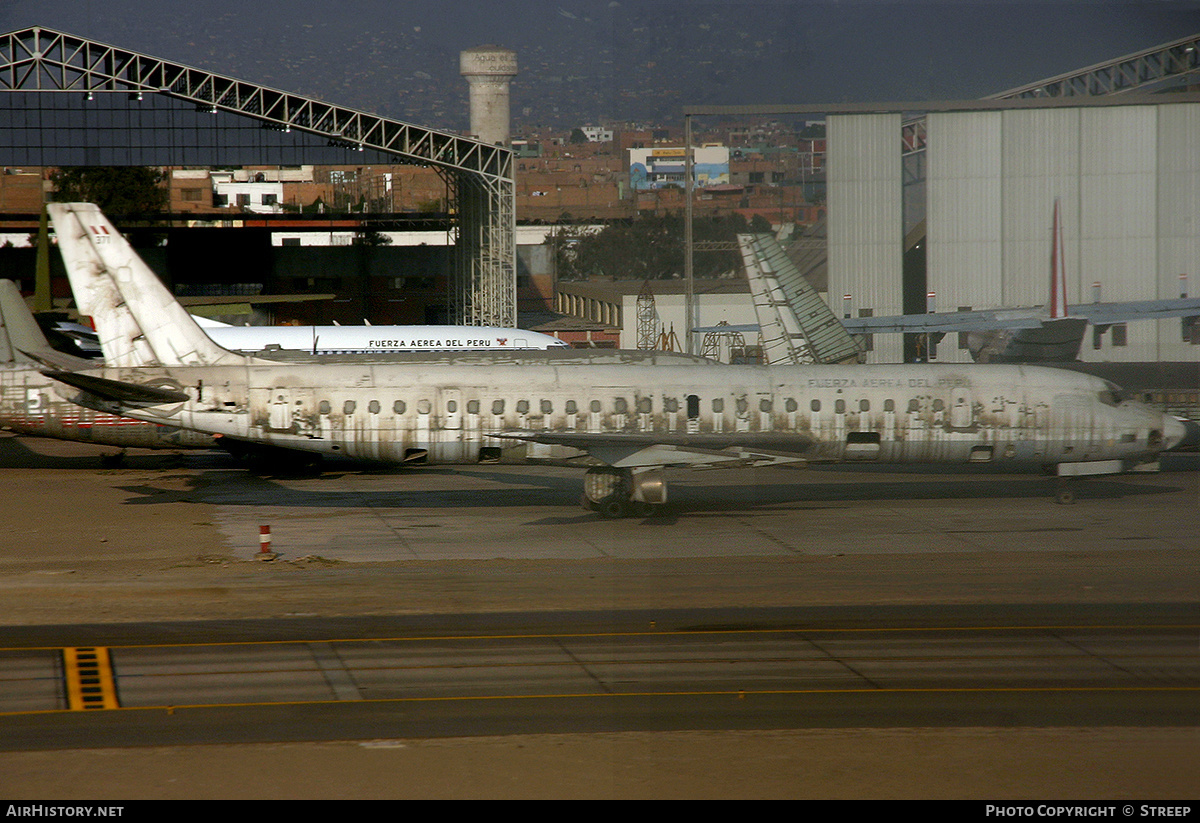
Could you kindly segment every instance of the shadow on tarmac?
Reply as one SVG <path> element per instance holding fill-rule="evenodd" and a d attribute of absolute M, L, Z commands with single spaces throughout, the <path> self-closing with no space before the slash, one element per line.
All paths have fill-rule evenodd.
<path fill-rule="evenodd" d="M 187 489 L 161 488 L 151 483 L 117 486 L 131 495 L 125 504 L 142 505 L 181 502 L 235 506 L 270 506 L 338 509 L 351 507 L 472 509 L 540 507 L 555 513 L 532 524 L 560 525 L 601 519 L 578 506 L 584 472 L 533 466 L 397 466 L 342 460 L 327 460 L 318 471 L 267 475 L 248 471 L 223 451 L 129 451 L 116 469 L 156 471 L 183 470 L 187 473 L 164 475 L 164 479 L 184 479 Z M 812 511 L 858 501 L 901 502 L 923 500 L 1031 500 L 1052 504 L 1057 479 L 1041 475 L 1036 468 L 841 464 L 709 472 L 669 471 L 670 501 L 657 515 L 643 520 L 646 524 L 670 524 L 675 518 L 796 508 Z M 1200 471 L 1200 454 L 1164 455 L 1161 482 L 1149 486 L 1138 475 L 1097 477 L 1071 481 L 1081 503 L 1195 490 Z M 67 470 L 100 470 L 102 456 L 117 453 L 112 447 L 0 435 L 0 469 Z M 320 487 L 349 475 L 396 478 L 398 489 L 382 491 L 335 491 Z M 446 479 L 459 476 L 492 484 L 497 488 L 445 489 Z M 721 475 L 721 482 L 708 483 L 707 474 Z M 779 482 L 791 474 L 796 482 Z"/>
<path fill-rule="evenodd" d="M 147 484 L 117 486 L 131 495 L 126 505 L 145 505 L 182 502 L 229 506 L 326 508 L 465 509 L 543 508 L 555 513 L 532 524 L 559 525 L 595 520 L 601 517 L 578 507 L 582 476 L 442 468 L 398 472 L 397 480 L 406 487 L 393 490 L 351 491 L 321 489 L 332 475 L 298 480 L 288 485 L 238 470 L 210 470 L 182 476 L 188 487 L 180 491 Z M 796 478 L 798 482 L 759 481 L 749 469 L 743 481 L 708 486 L 702 477 L 679 471 L 672 480 L 670 501 L 659 514 L 644 520 L 648 523 L 669 523 L 674 518 L 789 509 L 817 510 L 860 501 L 900 502 L 926 500 L 1022 500 L 1052 505 L 1057 479 L 1035 475 L 896 475 L 864 481 L 860 473 L 824 472 Z M 1185 492 L 1187 483 L 1147 485 L 1135 478 L 1105 477 L 1073 482 L 1081 506 L 1088 502 Z M 495 484 L 497 488 L 445 489 L 446 475 L 458 475 Z M 442 488 L 422 488 L 421 474 L 436 475 Z M 579 514 L 562 518 L 564 509 Z"/>

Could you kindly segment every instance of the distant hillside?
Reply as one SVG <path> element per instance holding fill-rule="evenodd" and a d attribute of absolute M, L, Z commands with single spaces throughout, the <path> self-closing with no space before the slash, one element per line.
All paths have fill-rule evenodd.
<path fill-rule="evenodd" d="M 680 105 L 971 98 L 1091 64 L 1200 30 L 1200 6 L 1193 0 L 1153 2 L 969 2 L 910 0 L 876 2 L 623 0 L 619 2 L 510 0 L 422 2 L 359 0 L 344 3 L 310 0 L 233 4 L 223 0 L 5 0 L 0 6 L 0 30 L 40 24 L 247 80 L 434 127 L 466 128 L 466 84 L 458 74 L 458 52 L 487 42 L 516 49 L 521 72 L 513 86 L 514 125 L 564 127 L 624 119 L 657 124 L 678 122 Z"/>

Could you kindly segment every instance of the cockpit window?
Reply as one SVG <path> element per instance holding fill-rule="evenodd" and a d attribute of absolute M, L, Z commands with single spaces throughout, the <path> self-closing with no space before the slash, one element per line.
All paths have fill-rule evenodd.
<path fill-rule="evenodd" d="M 1123 400 L 1121 389 L 1114 384 L 1105 382 L 1106 388 L 1098 393 L 1098 398 L 1103 404 L 1111 406 L 1118 406 Z"/>

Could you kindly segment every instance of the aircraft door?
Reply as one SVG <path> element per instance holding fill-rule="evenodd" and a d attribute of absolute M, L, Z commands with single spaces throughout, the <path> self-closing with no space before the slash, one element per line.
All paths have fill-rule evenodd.
<path fill-rule="evenodd" d="M 687 432 L 693 434 L 699 432 L 700 428 L 700 408 L 701 402 L 699 397 L 694 394 L 686 395 L 685 401 L 686 405 L 686 421 Z"/>
<path fill-rule="evenodd" d="M 971 391 L 967 388 L 959 387 L 953 390 L 951 398 L 951 404 L 949 420 L 950 429 L 970 429 L 974 426 L 973 409 L 973 400 Z"/>
<path fill-rule="evenodd" d="M 461 389 L 441 389 L 442 428 L 448 430 L 461 430 L 463 421 L 462 394 Z"/>
<path fill-rule="evenodd" d="M 1056 447 L 1066 453 L 1073 453 L 1078 446 L 1085 445 L 1092 439 L 1094 416 L 1090 399 L 1075 395 L 1060 394 L 1055 396 L 1054 401 L 1050 408 L 1050 433 L 1049 438 L 1052 443 L 1051 449 Z"/>
<path fill-rule="evenodd" d="M 464 413 L 461 389 L 453 388 L 439 389 L 439 402 L 440 432 L 438 437 L 441 452 L 437 459 L 443 462 L 457 462 L 464 458 L 464 436 L 463 425 Z"/>
<path fill-rule="evenodd" d="M 287 431 L 291 429 L 292 423 L 291 414 L 290 393 L 285 389 L 273 389 L 271 393 L 271 398 L 269 410 L 268 429 L 275 431 Z"/>
<path fill-rule="evenodd" d="M 734 400 L 734 407 L 736 415 L 735 422 L 735 430 L 739 432 L 745 432 L 750 430 L 750 402 L 748 398 L 745 394 L 737 394 Z"/>

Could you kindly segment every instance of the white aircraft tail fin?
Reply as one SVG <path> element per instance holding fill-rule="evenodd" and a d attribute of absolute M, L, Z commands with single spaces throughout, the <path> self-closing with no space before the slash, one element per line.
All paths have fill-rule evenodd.
<path fill-rule="evenodd" d="M 773 235 L 737 235 L 746 274 L 749 281 L 766 359 L 771 363 L 799 363 L 803 362 L 834 363 L 857 362 L 861 350 L 841 322 L 806 279 Z"/>
<path fill-rule="evenodd" d="M 49 344 L 21 295 L 15 283 L 9 280 L 0 280 L 0 364 L 27 363 L 31 365 L 36 361 L 24 353 L 49 348 Z"/>
<path fill-rule="evenodd" d="M 107 364 L 114 366 L 161 366 L 231 364 L 243 362 L 245 358 L 217 346 L 196 323 L 96 206 L 88 203 L 48 204 L 48 209 L 80 313 L 91 317 L 96 327 Z"/>
<path fill-rule="evenodd" d="M 1049 303 L 1050 315 L 1051 319 L 1059 319 L 1068 317 L 1069 313 L 1066 296 L 1066 273 L 1063 254 L 1062 229 L 1060 218 L 1059 202 L 1056 198 L 1054 206 L 1052 236 L 1052 248 L 1050 264 L 1050 298 Z"/>

